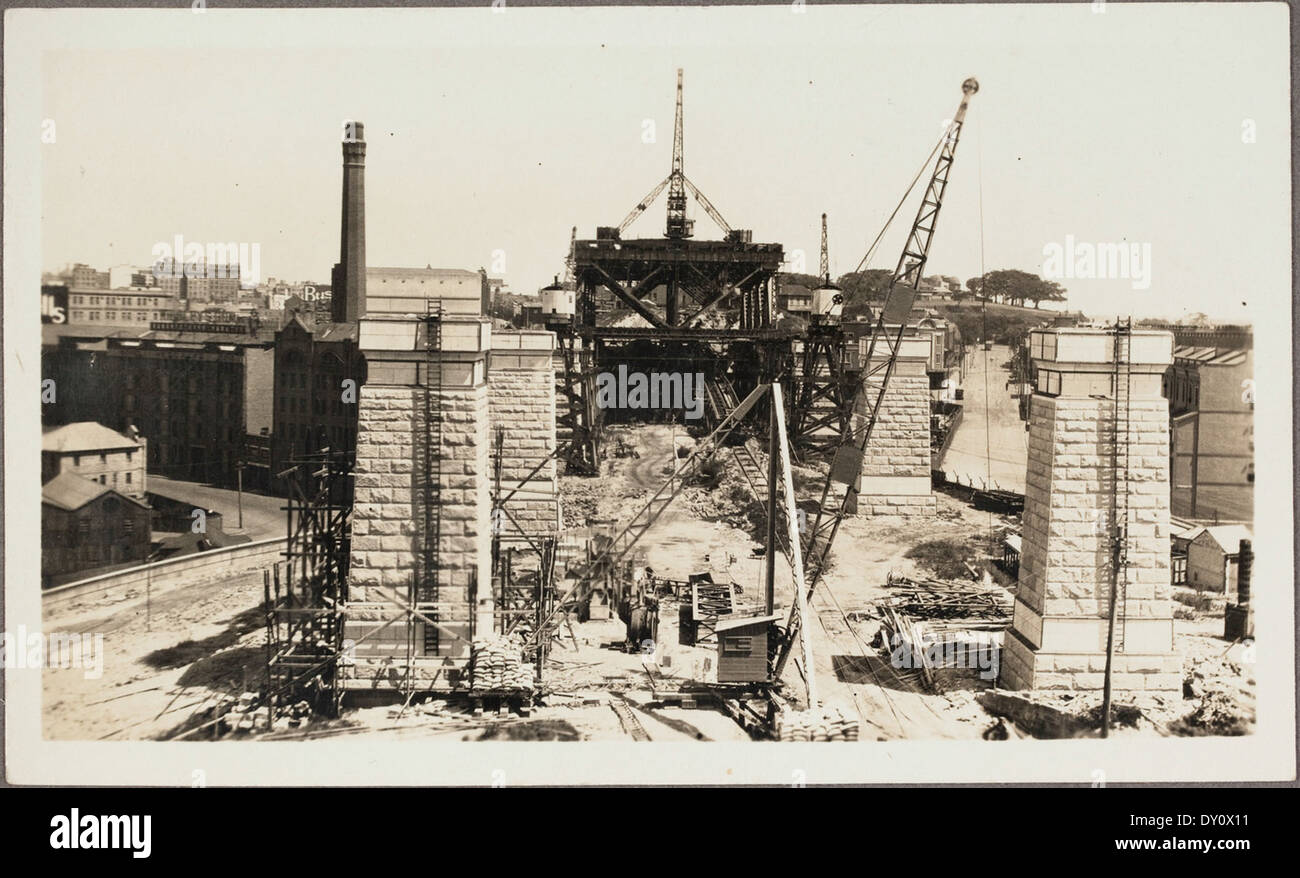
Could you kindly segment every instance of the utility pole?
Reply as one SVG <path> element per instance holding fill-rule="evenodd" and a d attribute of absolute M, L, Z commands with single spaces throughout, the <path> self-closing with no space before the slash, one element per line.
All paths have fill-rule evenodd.
<path fill-rule="evenodd" d="M 245 462 L 241 460 L 236 463 L 237 479 L 237 498 L 238 520 L 238 528 L 243 530 L 242 501 L 242 477 L 245 466 Z"/>
<path fill-rule="evenodd" d="M 765 615 L 771 615 L 774 611 L 775 576 L 777 551 L 777 516 L 779 465 L 778 409 L 774 399 L 769 399 L 769 428 L 767 504 L 768 514 L 766 540 L 766 570 Z M 791 551 L 796 552 L 800 551 L 800 546 L 794 546 Z"/>

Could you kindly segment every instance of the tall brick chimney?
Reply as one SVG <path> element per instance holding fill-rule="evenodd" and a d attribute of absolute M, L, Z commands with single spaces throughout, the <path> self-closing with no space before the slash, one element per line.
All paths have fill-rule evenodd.
<path fill-rule="evenodd" d="M 366 287 L 364 171 L 366 147 L 363 122 L 348 121 L 344 126 L 342 149 L 343 153 L 343 171 L 340 262 L 335 270 L 333 280 L 332 317 L 335 322 L 353 322 L 365 315 Z"/>

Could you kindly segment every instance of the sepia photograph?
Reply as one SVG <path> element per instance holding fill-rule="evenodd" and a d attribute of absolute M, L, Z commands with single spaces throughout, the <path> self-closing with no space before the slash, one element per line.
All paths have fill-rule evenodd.
<path fill-rule="evenodd" d="M 492 0 L 443 8 L 234 8 L 200 0 L 166 9 L 7 9 L 4 21 L 4 723 L 10 784 L 479 785 L 1242 782 L 1296 779 L 1292 435 L 1291 9 L 1284 3 L 839 4 L 565 7 Z"/>

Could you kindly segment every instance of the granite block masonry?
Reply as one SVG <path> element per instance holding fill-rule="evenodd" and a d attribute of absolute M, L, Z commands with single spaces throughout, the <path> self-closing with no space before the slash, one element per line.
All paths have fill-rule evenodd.
<path fill-rule="evenodd" d="M 1161 377 L 1172 358 L 1172 334 L 1137 330 L 1119 348 L 1129 362 L 1126 431 L 1117 427 L 1114 371 L 1116 336 L 1104 329 L 1064 328 L 1031 332 L 1031 354 L 1037 368 L 1037 384 L 1030 406 L 1027 474 L 1020 570 L 1012 627 L 1007 631 L 1001 656 L 1000 686 L 1013 689 L 1096 690 L 1103 688 L 1112 572 L 1111 533 L 1124 531 L 1128 564 L 1120 571 L 1123 599 L 1118 606 L 1112 684 L 1114 691 L 1182 691 L 1181 658 L 1174 652 L 1171 592 L 1169 522 L 1170 508 L 1168 403 L 1161 395 Z M 1112 448 L 1127 437 L 1128 465 L 1116 478 Z M 1127 528 L 1113 528 L 1112 504 L 1118 490 Z"/>
<path fill-rule="evenodd" d="M 938 508 L 932 491 L 930 439 L 930 391 L 927 371 L 933 339 L 928 335 L 906 337 L 902 340 L 894 370 L 863 458 L 858 486 L 857 514 L 864 516 L 886 515 L 916 517 L 933 516 Z M 853 426 L 858 429 L 874 401 L 874 393 L 862 393 Z M 885 345 L 881 342 L 875 351 L 878 359 Z M 862 355 L 865 360 L 867 340 L 863 339 Z"/>
<path fill-rule="evenodd" d="M 497 331 L 492 334 L 488 379 L 489 416 L 495 456 L 497 430 L 501 430 L 502 446 L 500 479 L 502 496 L 510 496 L 503 513 L 494 514 L 493 526 L 507 545 L 522 534 L 533 536 L 553 534 L 561 525 L 561 511 L 557 483 L 557 465 L 554 458 L 546 460 L 556 449 L 556 397 L 553 358 L 555 334 L 544 331 Z M 531 473 L 543 459 L 547 461 L 537 473 Z"/>
<path fill-rule="evenodd" d="M 367 380 L 359 395 L 349 598 L 345 609 L 345 638 L 356 643 L 351 674 L 357 679 L 397 686 L 406 672 L 408 651 L 414 651 L 413 670 L 418 680 L 436 676 L 445 660 L 465 658 L 476 632 L 491 632 L 493 611 L 490 578 L 490 438 L 487 360 L 491 324 L 474 318 L 442 321 L 440 348 L 430 357 L 425 350 L 425 322 L 414 318 L 366 318 L 359 322 L 360 346 L 367 361 Z M 431 516 L 436 523 L 437 541 L 431 552 L 437 575 L 436 595 L 428 593 L 425 566 L 423 479 L 425 453 L 434 453 L 437 490 Z M 436 626 L 408 615 L 401 607 L 412 604 Z M 426 388 L 432 417 L 426 432 Z M 428 449 L 425 436 L 438 437 Z M 380 632 L 385 621 L 399 620 Z"/>

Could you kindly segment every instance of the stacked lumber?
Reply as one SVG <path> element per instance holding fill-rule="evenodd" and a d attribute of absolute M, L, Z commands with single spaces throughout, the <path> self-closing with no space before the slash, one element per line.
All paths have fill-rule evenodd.
<path fill-rule="evenodd" d="M 859 720 L 836 705 L 828 705 L 801 711 L 782 710 L 776 714 L 774 731 L 779 741 L 802 742 L 857 741 L 859 736 Z"/>
<path fill-rule="evenodd" d="M 534 668 L 522 660 L 519 644 L 515 641 L 502 637 L 477 639 L 472 643 L 469 670 L 472 689 L 484 691 L 531 690 L 534 686 Z"/>
<path fill-rule="evenodd" d="M 961 624 L 981 622 L 1005 624 L 1010 621 L 1012 602 L 1011 594 L 997 585 L 968 581 L 913 580 L 890 573 L 886 583 L 891 589 L 889 605 L 907 617 L 926 621 L 939 620 Z"/>
<path fill-rule="evenodd" d="M 930 660 L 928 647 L 934 638 L 927 635 L 924 625 L 895 610 L 892 606 L 881 606 L 882 622 L 881 634 L 887 647 L 891 653 L 891 662 L 895 668 L 904 668 L 918 670 L 927 689 L 935 690 L 934 668 Z"/>

